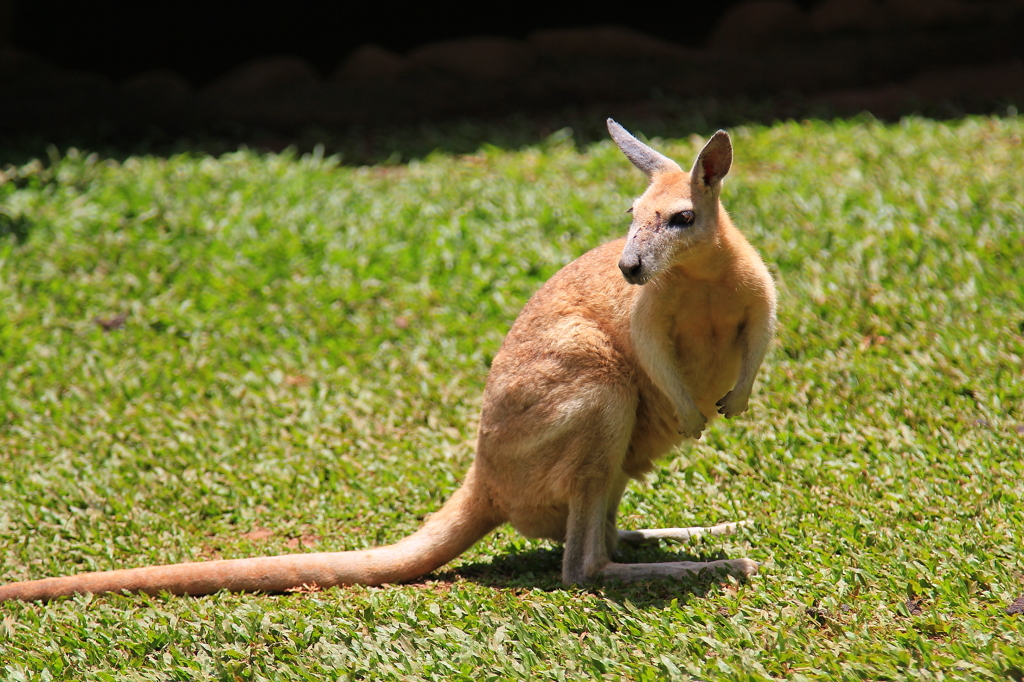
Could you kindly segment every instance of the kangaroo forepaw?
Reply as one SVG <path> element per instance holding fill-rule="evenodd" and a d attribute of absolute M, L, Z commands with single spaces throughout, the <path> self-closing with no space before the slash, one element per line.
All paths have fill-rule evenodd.
<path fill-rule="evenodd" d="M 748 407 L 749 394 L 739 394 L 734 390 L 728 393 L 720 400 L 716 404 L 719 408 L 718 412 L 727 418 L 731 418 L 746 411 Z"/>
<path fill-rule="evenodd" d="M 680 417 L 678 433 L 687 438 L 699 439 L 703 430 L 707 423 L 707 419 L 703 414 L 695 410 L 691 413 Z"/>

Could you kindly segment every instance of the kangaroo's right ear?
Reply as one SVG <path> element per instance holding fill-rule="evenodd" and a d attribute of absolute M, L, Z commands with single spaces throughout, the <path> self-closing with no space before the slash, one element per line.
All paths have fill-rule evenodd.
<path fill-rule="evenodd" d="M 670 171 L 680 171 L 678 164 L 641 142 L 633 136 L 623 127 L 612 119 L 608 117 L 607 122 L 608 129 L 612 138 L 630 161 L 650 178 L 658 174 Z"/>

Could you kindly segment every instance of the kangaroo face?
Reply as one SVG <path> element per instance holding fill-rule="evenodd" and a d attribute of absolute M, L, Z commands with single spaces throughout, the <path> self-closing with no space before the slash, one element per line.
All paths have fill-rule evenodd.
<path fill-rule="evenodd" d="M 714 243 L 717 232 L 718 217 L 717 200 L 708 202 L 709 196 L 694 196 L 691 189 L 690 174 L 681 171 L 657 175 L 644 193 L 631 207 L 633 218 L 619 266 L 628 283 L 641 285 L 654 278 L 673 264 L 680 261 L 702 245 Z"/>
<path fill-rule="evenodd" d="M 731 166 L 732 148 L 729 135 L 722 130 L 715 134 L 700 153 L 689 173 L 682 170 L 676 163 L 640 142 L 609 118 L 609 129 L 620 148 L 633 163 L 647 174 L 651 182 L 644 194 L 635 201 L 631 209 L 633 218 L 619 266 L 627 282 L 641 285 L 653 279 L 670 267 L 717 244 L 720 209 L 719 197 L 722 180 Z"/>

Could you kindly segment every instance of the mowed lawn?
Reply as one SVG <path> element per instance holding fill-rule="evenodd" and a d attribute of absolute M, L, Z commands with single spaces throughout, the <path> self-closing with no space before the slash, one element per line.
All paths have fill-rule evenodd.
<path fill-rule="evenodd" d="M 626 561 L 750 557 L 763 563 L 762 573 L 745 583 L 712 579 L 568 588 L 558 581 L 561 547 L 500 529 L 451 565 L 413 584 L 292 594 L 161 598 L 113 595 L 0 605 L 0 680 L 489 680 L 493 679 L 754 680 L 1024 680 L 1024 615 L 1008 608 L 1024 591 L 1024 118 L 998 119 L 806 122 L 733 129 L 736 160 L 722 194 L 725 205 L 777 277 L 781 306 L 778 338 L 759 377 L 750 411 L 670 455 L 647 481 L 630 486 L 619 515 L 624 528 L 687 526 L 745 519 L 751 524 L 737 535 L 626 553 Z M 4 173 L 0 182 L 0 582 L 169 562 L 361 548 L 399 540 L 452 493 L 472 459 L 477 413 L 490 360 L 525 301 L 563 264 L 627 230 L 626 209 L 645 181 L 609 141 L 579 150 L 564 133 L 536 146 L 354 169 L 320 155 L 238 153 L 113 161 L 73 150 Z M 653 142 L 688 168 L 702 138 Z"/>

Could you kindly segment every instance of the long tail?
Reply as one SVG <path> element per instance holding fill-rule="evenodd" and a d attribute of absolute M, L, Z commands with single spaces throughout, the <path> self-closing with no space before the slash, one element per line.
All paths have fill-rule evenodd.
<path fill-rule="evenodd" d="M 417 532 L 395 544 L 367 550 L 327 553 L 298 554 L 179 564 L 91 573 L 0 585 L 0 600 L 47 600 L 76 593 L 141 592 L 153 595 L 164 593 L 198 596 L 224 590 L 243 592 L 278 592 L 313 584 L 322 588 L 353 584 L 376 585 L 401 582 L 419 577 L 451 561 L 504 521 L 478 483 L 472 467 L 464 483 L 438 512 L 430 516 Z"/>

